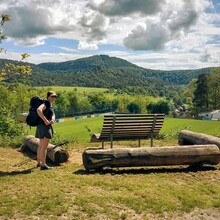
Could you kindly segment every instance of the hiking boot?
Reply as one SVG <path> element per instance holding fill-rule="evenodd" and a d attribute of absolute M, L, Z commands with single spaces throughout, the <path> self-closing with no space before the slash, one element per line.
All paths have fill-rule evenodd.
<path fill-rule="evenodd" d="M 37 168 L 42 166 L 39 164 L 38 163 L 36 167 L 37 167 Z"/>
<path fill-rule="evenodd" d="M 43 165 L 45 166 L 41 166 L 41 170 L 49 170 L 53 168 L 48 166 L 49 165 Z"/>

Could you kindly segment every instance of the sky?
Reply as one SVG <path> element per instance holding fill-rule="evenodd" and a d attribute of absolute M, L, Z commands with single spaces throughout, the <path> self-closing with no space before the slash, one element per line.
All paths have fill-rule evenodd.
<path fill-rule="evenodd" d="M 29 53 L 30 56 L 27 61 L 36 64 L 46 62 L 59 62 L 81 58 L 90 56 L 103 54 L 124 59 L 137 65 L 145 68 L 166 70 L 187 69 L 195 69 L 214 66 L 220 66 L 220 0 L 0 0 L 0 14 L 10 14 L 12 21 L 3 25 L 3 33 L 7 36 L 6 40 L 2 41 L 0 47 L 4 48 L 6 52 L 0 54 L 0 58 L 20 60 L 20 53 Z"/>

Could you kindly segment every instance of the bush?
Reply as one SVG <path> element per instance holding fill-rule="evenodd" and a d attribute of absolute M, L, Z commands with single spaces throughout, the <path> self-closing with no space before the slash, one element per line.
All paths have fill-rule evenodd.
<path fill-rule="evenodd" d="M 24 126 L 16 119 L 16 115 L 13 115 L 12 111 L 9 109 L 2 107 L 0 109 L 0 145 L 3 146 L 14 146 L 14 147 L 19 145 L 20 146 L 22 142 L 22 138 L 25 133 Z"/>
<path fill-rule="evenodd" d="M 146 106 L 146 108 L 148 111 L 149 112 L 153 114 L 158 113 L 165 113 L 163 114 L 168 115 L 170 110 L 170 107 L 168 102 L 163 101 L 159 101 L 156 103 L 150 103 L 150 104 Z"/>
<path fill-rule="evenodd" d="M 8 110 L 1 108 L 0 117 L 0 135 L 3 136 L 11 136 L 9 137 L 15 136 L 19 136 L 23 135 L 24 131 L 24 130 L 23 126 L 19 123 L 17 119 L 13 118 Z"/>
<path fill-rule="evenodd" d="M 141 109 L 140 108 L 138 104 L 137 106 L 137 104 L 133 102 L 131 103 L 127 106 L 128 111 L 131 113 L 141 113 Z"/>

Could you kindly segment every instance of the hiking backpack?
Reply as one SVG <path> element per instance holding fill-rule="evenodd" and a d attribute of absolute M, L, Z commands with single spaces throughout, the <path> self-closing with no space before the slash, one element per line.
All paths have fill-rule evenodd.
<path fill-rule="evenodd" d="M 40 118 L 37 112 L 37 108 L 46 101 L 37 96 L 31 98 L 30 103 L 29 113 L 26 119 L 26 121 L 27 125 L 32 126 L 37 126 L 39 123 L 40 122 Z"/>

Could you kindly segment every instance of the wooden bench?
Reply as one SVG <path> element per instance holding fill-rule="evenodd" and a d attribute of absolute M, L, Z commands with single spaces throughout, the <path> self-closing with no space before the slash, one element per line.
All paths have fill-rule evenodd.
<path fill-rule="evenodd" d="M 128 140 L 138 140 L 139 147 L 141 146 L 140 139 L 146 139 L 151 138 L 151 146 L 153 146 L 153 138 L 157 136 L 163 124 L 165 114 L 114 114 L 112 115 L 105 115 L 102 130 L 100 134 L 93 134 L 91 137 L 91 142 L 102 142 L 102 148 L 104 148 L 104 142 L 110 141 L 111 145 L 111 149 L 113 146 L 113 141 Z"/>

